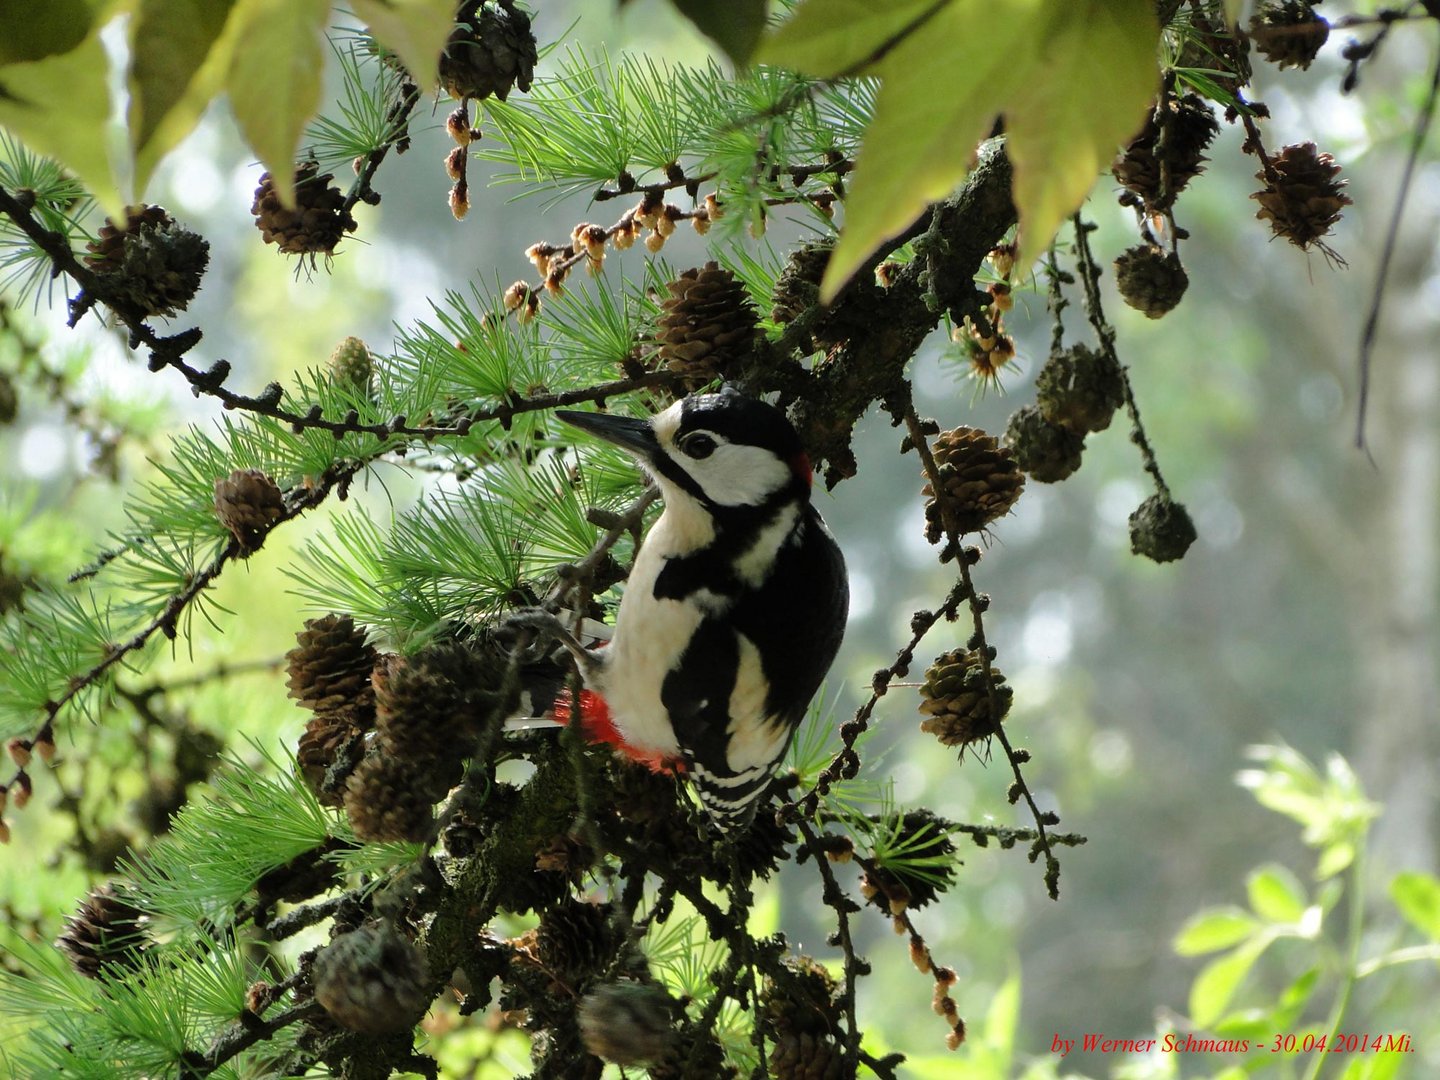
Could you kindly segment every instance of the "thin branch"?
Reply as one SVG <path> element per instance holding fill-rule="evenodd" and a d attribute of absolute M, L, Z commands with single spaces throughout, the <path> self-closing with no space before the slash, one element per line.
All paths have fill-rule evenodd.
<path fill-rule="evenodd" d="M 1368 405 L 1372 359 L 1384 297 L 1402 220 L 1417 162 L 1426 142 L 1440 94 L 1440 48 L 1438 48 L 1427 93 L 1416 120 L 1397 195 L 1387 228 L 1370 307 L 1362 333 L 1359 360 L 1359 389 L 1354 446 L 1368 453 L 1365 429 Z"/>
<path fill-rule="evenodd" d="M 849 1075 L 853 1075 L 860 1048 L 860 1034 L 857 1023 L 855 986 L 857 978 L 869 972 L 869 964 L 856 954 L 848 916 L 859 908 L 841 888 L 817 836 L 806 820 L 797 821 L 797 827 L 816 866 L 822 881 L 822 901 L 836 913 L 837 935 L 843 956 L 843 987 L 839 1002 L 844 1014 L 846 1026 L 845 1052 Z"/>
<path fill-rule="evenodd" d="M 1143 468 L 1154 480 L 1158 493 L 1168 498 L 1170 494 L 1143 426 L 1127 369 L 1120 363 L 1115 345 L 1116 333 L 1104 316 L 1099 290 L 1099 269 L 1089 245 L 1088 232 L 1094 227 L 1085 223 L 1078 211 L 1073 217 L 1077 263 L 1084 290 L 1086 312 L 1103 354 L 1121 374 L 1124 401 L 1132 424 L 1131 438 L 1141 453 Z"/>
<path fill-rule="evenodd" d="M 973 626 L 972 647 L 979 657 L 989 713 L 993 721 L 994 734 L 1003 748 L 1015 779 L 1011 792 L 1018 792 L 1025 800 L 1037 827 L 1036 849 L 1043 852 L 1046 864 L 1045 881 L 1050 898 L 1058 900 L 1059 862 L 1052 849 L 1046 826 L 1058 820 L 1053 813 L 1041 813 L 1023 776 L 1021 765 L 1029 756 L 1018 753 L 1012 746 L 1001 722 L 1003 711 L 992 666 L 990 652 L 983 623 L 983 615 L 989 601 L 976 592 L 970 571 L 970 562 L 961 548 L 960 539 L 963 534 L 956 522 L 951 502 L 941 499 L 938 503 L 950 547 L 956 551 L 962 591 L 968 601 Z M 904 418 L 911 441 L 921 458 L 923 471 L 933 491 L 942 492 L 944 487 L 926 435 L 908 396 L 904 404 Z"/>

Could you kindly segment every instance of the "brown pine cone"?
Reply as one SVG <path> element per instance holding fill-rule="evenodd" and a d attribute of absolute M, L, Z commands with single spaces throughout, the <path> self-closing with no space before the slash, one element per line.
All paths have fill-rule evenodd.
<path fill-rule="evenodd" d="M 1273 0 L 1262 5 L 1251 18 L 1247 32 L 1261 55 L 1282 69 L 1296 67 L 1303 70 L 1308 68 L 1328 39 L 1330 27 L 1328 21 L 1316 14 L 1310 3 L 1300 0 Z"/>
<path fill-rule="evenodd" d="M 1033 480 L 1044 483 L 1057 482 L 1066 478 L 1080 467 L 1084 443 L 1083 437 L 1047 420 L 1038 405 L 1026 405 L 1011 416 L 1004 438 L 1006 445 L 1013 451 L 1017 464 Z"/>
<path fill-rule="evenodd" d="M 1097 352 L 1082 343 L 1061 352 L 1052 353 L 1036 378 L 1037 405 L 1046 420 L 1079 435 L 1106 430 L 1116 409 L 1125 404 L 1123 375 L 1118 364 L 1106 354 Z"/>
<path fill-rule="evenodd" d="M 448 94 L 457 100 L 486 98 L 492 94 L 504 102 L 513 87 L 528 93 L 537 59 L 537 45 L 529 15 L 515 7 L 513 0 L 466 0 L 459 7 L 454 26 L 440 59 L 439 69 L 440 79 Z"/>
<path fill-rule="evenodd" d="M 135 967 L 151 942 L 145 927 L 146 914 L 125 899 L 111 883 L 91 890 L 77 911 L 66 919 L 65 929 L 54 943 L 80 974 L 95 979 L 108 967 Z"/>
<path fill-rule="evenodd" d="M 435 826 L 432 807 L 437 798 L 430 777 L 408 760 L 381 753 L 372 753 L 364 759 L 347 780 L 344 801 L 345 810 L 356 835 L 362 840 L 423 842 L 430 838 Z"/>
<path fill-rule="evenodd" d="M 1004 675 L 992 664 L 990 669 L 999 716 L 993 715 L 980 658 L 976 650 L 957 649 L 940 655 L 927 670 L 920 692 L 922 699 L 919 711 L 928 718 L 921 723 L 921 730 L 935 734 L 943 745 L 963 747 L 992 736 L 1007 713 L 1013 696 L 1011 688 L 1004 685 Z"/>
<path fill-rule="evenodd" d="M 501 696 L 505 661 L 459 642 L 440 641 L 409 658 L 389 656 L 376 666 L 372 679 L 376 697 L 376 727 L 379 745 L 388 753 L 403 757 L 437 773 L 437 780 L 448 780 L 447 789 L 459 776 L 451 776 L 475 750 L 482 727 L 511 704 Z"/>
<path fill-rule="evenodd" d="M 1153 109 L 1143 128 L 1111 166 L 1114 178 L 1150 212 L 1162 212 L 1170 208 L 1181 190 L 1202 171 L 1206 161 L 1205 152 L 1218 131 L 1218 124 L 1209 106 L 1198 95 L 1190 94 L 1180 98 L 1168 97 L 1159 118 Z"/>
<path fill-rule="evenodd" d="M 284 496 L 275 481 L 262 471 L 254 469 L 235 470 L 227 477 L 216 481 L 214 489 L 214 510 L 220 522 L 233 536 L 239 546 L 241 557 L 246 557 L 258 550 L 270 528 L 285 513 Z"/>
<path fill-rule="evenodd" d="M 556 979 L 570 986 L 595 974 L 609 961 L 617 945 L 611 925 L 608 906 L 571 900 L 565 900 L 543 912 L 537 931 L 536 955 L 541 965 Z"/>
<path fill-rule="evenodd" d="M 185 309 L 198 290 L 209 259 L 209 243 L 198 235 L 178 225 L 162 207 L 150 205 L 126 207 L 126 223 L 122 226 L 107 218 L 96 239 L 87 245 L 86 265 L 98 274 L 98 298 L 129 304 L 148 315 L 170 316 Z"/>
<path fill-rule="evenodd" d="M 669 368 L 685 377 L 685 385 L 693 391 L 724 375 L 750 354 L 757 334 L 758 323 L 754 306 L 744 285 L 729 271 L 712 261 L 702 268 L 687 270 L 666 286 L 671 296 L 662 302 L 664 313 L 659 320 L 656 337 L 660 358 Z"/>
<path fill-rule="evenodd" d="M 313 966 L 314 997 L 336 1023 L 352 1031 L 373 1034 L 408 1032 L 420 1021 L 432 998 L 425 958 L 418 948 L 388 925 L 378 923 L 339 935 L 316 955 Z"/>
<path fill-rule="evenodd" d="M 334 174 L 319 174 L 319 164 L 312 160 L 297 167 L 295 175 L 295 208 L 287 208 L 281 202 L 269 172 L 262 175 L 250 210 L 266 244 L 275 243 L 281 252 L 311 256 L 312 266 L 316 255 L 330 256 L 345 234 L 354 231 L 358 225 L 350 211 L 344 208 L 345 195 L 331 183 Z"/>
<path fill-rule="evenodd" d="M 365 631 L 356 625 L 352 616 L 333 614 L 308 620 L 296 637 L 297 645 L 286 654 L 288 695 L 303 707 L 318 713 L 339 712 L 351 714 L 357 726 L 368 727 L 374 716 L 374 695 L 370 675 L 377 659 L 377 652 L 366 640 Z"/>
<path fill-rule="evenodd" d="M 342 712 L 324 712 L 315 714 L 307 723 L 297 745 L 297 761 L 302 779 L 323 805 L 339 807 L 343 805 L 345 788 L 343 782 L 349 774 L 337 776 L 330 784 L 331 771 L 343 756 L 350 756 L 352 768 L 364 754 L 359 742 L 365 732 L 352 721 L 353 714 Z"/>
<path fill-rule="evenodd" d="M 823 1036 L 840 1030 L 843 1014 L 836 1001 L 840 986 L 824 966 L 808 956 L 784 956 L 781 964 L 789 975 L 778 980 L 773 976 L 767 976 L 761 989 L 758 1019 L 763 1033 L 773 1039 L 803 1033 Z"/>
<path fill-rule="evenodd" d="M 1263 170 L 1256 177 L 1266 182 L 1266 188 L 1250 196 L 1261 204 L 1256 218 L 1269 221 L 1274 234 L 1287 240 L 1304 250 L 1321 241 L 1340 218 L 1343 207 L 1353 202 L 1343 191 L 1346 181 L 1337 179 L 1340 168 L 1329 153 L 1320 153 L 1313 142 L 1288 145 L 1271 159 L 1272 175 Z"/>
<path fill-rule="evenodd" d="M 1001 447 L 997 439 L 979 429 L 964 426 L 938 434 L 931 447 L 942 490 L 938 496 L 928 479 L 921 491 L 925 496 L 926 538 L 933 545 L 945 536 L 944 503 L 961 534 L 979 531 L 1008 512 L 1021 494 L 1025 479 L 1010 449 Z"/>
<path fill-rule="evenodd" d="M 1116 258 L 1114 265 L 1117 288 L 1125 302 L 1151 319 L 1160 318 L 1178 305 L 1188 287 L 1188 277 L 1175 252 L 1166 252 L 1154 245 L 1142 244 L 1129 249 Z"/>
<path fill-rule="evenodd" d="M 847 1080 L 855 1074 L 846 1071 L 843 1050 L 832 1037 L 807 1033 L 787 1035 L 777 1039 L 770 1060 L 770 1074 L 777 1080 Z"/>

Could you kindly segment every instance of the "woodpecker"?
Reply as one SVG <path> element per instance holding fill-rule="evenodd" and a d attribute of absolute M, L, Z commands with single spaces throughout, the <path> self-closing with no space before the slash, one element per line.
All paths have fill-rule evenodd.
<path fill-rule="evenodd" d="M 629 451 L 659 487 L 664 510 L 642 542 L 623 594 L 611 641 L 594 649 L 561 639 L 577 660 L 585 687 L 579 705 L 588 736 L 608 741 L 632 758 L 688 775 L 711 818 L 723 831 L 748 825 L 841 642 L 848 610 L 848 584 L 842 553 L 811 500 L 810 462 L 794 429 L 779 409 L 728 389 L 716 394 L 691 395 L 649 419 L 557 410 L 560 420 Z"/>

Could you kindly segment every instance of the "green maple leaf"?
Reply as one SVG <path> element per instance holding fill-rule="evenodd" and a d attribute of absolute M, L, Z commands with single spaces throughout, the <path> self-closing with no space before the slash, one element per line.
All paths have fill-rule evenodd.
<path fill-rule="evenodd" d="M 452 28 L 457 6 L 453 0 L 351 0 L 356 15 L 365 21 L 376 38 L 387 48 L 397 54 L 418 85 L 423 88 L 433 87 L 437 79 L 439 60 Z"/>
<path fill-rule="evenodd" d="M 303 130 L 318 109 L 325 56 L 324 32 L 330 11 L 330 0 L 238 0 L 232 20 L 237 20 L 238 37 L 225 83 L 235 117 L 245 139 L 272 176 L 277 191 L 287 203 L 293 202 L 294 159 Z"/>
<path fill-rule="evenodd" d="M 970 167 L 977 144 L 1003 115 L 1012 165 L 1022 258 L 1045 248 L 1063 218 L 1079 206 L 1117 150 L 1141 125 L 1158 86 L 1158 25 L 1150 0 L 913 0 L 888 6 L 849 0 L 806 0 L 794 17 L 761 45 L 758 61 L 793 68 L 821 78 L 855 74 L 876 75 L 882 80 L 873 117 L 864 137 L 846 207 L 845 226 L 822 285 L 822 298 L 830 299 L 881 243 L 906 229 L 931 203 L 955 189 Z M 837 25 L 848 29 L 843 44 L 836 36 Z"/>
<path fill-rule="evenodd" d="M 38 59 L 0 66 L 0 123 L 34 151 L 65 164 L 95 196 L 107 215 L 122 218 L 125 202 L 104 135 L 104 118 L 109 114 L 108 57 L 100 38 L 101 27 L 95 24 L 74 47 L 62 52 L 51 52 Z"/>
<path fill-rule="evenodd" d="M 142 193 L 158 162 L 194 128 L 220 87 L 229 55 L 221 37 L 233 9 L 233 0 L 140 0 L 131 20 L 132 63 L 129 75 L 130 97 L 128 124 L 135 160 L 135 190 Z"/>

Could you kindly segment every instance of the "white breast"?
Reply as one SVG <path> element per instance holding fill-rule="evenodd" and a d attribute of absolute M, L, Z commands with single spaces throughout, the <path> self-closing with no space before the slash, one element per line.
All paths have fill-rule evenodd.
<path fill-rule="evenodd" d="M 669 506 L 648 534 L 627 583 L 611 644 L 600 653 L 603 663 L 595 679 L 595 688 L 605 700 L 613 721 L 626 742 L 637 749 L 678 756 L 680 750 L 660 696 L 665 675 L 676 666 L 704 616 L 724 606 L 720 598 L 702 592 L 683 601 L 654 598 L 655 583 L 668 557 L 697 549 L 710 541 L 704 532 L 713 533 L 706 515 L 675 514 Z"/>

